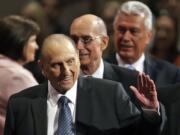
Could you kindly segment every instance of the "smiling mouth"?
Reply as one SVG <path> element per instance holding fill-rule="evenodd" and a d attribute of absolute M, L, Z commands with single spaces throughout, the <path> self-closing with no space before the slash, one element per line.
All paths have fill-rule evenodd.
<path fill-rule="evenodd" d="M 133 46 L 134 45 L 125 44 L 121 44 L 121 48 L 132 48 Z"/>
<path fill-rule="evenodd" d="M 79 57 L 82 58 L 90 56 L 87 54 L 80 54 Z"/>
<path fill-rule="evenodd" d="M 71 80 L 71 76 L 67 76 L 63 78 L 62 81 L 66 81 Z"/>
<path fill-rule="evenodd" d="M 59 81 L 63 83 L 65 83 L 71 81 L 72 77 L 70 76 L 64 76 L 66 77 L 61 77 Z"/>

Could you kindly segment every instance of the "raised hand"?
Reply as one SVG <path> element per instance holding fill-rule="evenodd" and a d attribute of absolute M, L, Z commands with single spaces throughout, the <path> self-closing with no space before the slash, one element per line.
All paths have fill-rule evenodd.
<path fill-rule="evenodd" d="M 134 93 L 136 97 L 139 101 L 142 107 L 148 109 L 157 109 L 159 106 L 159 102 L 157 98 L 157 94 L 155 85 L 153 80 L 150 79 L 149 75 L 144 75 L 146 74 L 142 73 L 138 75 L 138 84 L 137 88 L 133 86 L 130 86 L 130 88 Z"/>

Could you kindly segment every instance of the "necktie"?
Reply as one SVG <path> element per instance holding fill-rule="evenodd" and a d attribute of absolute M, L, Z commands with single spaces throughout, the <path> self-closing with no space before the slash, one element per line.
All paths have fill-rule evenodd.
<path fill-rule="evenodd" d="M 68 105 L 69 101 L 70 102 L 68 98 L 64 96 L 63 96 L 59 99 L 58 103 L 61 107 L 58 121 L 58 135 L 74 135 L 73 127 L 73 123 L 72 118 L 71 111 Z"/>
<path fill-rule="evenodd" d="M 131 70 L 135 70 L 135 68 L 131 65 L 127 65 L 127 68 Z"/>

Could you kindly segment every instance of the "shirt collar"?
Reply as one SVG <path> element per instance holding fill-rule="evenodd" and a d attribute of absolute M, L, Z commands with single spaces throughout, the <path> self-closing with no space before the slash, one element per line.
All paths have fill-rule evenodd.
<path fill-rule="evenodd" d="M 104 64 L 102 59 L 101 58 L 100 65 L 96 71 L 91 75 L 96 78 L 101 78 L 102 79 L 103 78 L 104 68 Z"/>
<path fill-rule="evenodd" d="M 97 69 L 91 76 L 93 76 L 93 77 L 102 79 L 103 78 L 104 68 L 104 64 L 102 58 L 100 61 L 100 65 Z M 80 74 L 82 75 L 80 76 L 89 76 L 84 74 L 83 74 L 82 70 Z"/>
<path fill-rule="evenodd" d="M 77 87 L 77 81 L 76 81 L 71 89 L 67 91 L 64 95 L 57 92 L 57 90 L 55 90 L 55 89 L 51 84 L 49 80 L 48 82 L 48 99 L 52 105 L 57 105 L 57 103 L 60 97 L 62 96 L 66 96 L 71 102 L 71 103 L 75 105 L 76 101 Z"/>
<path fill-rule="evenodd" d="M 132 64 L 131 65 L 138 71 L 142 73 L 144 70 L 144 63 L 145 57 L 144 52 L 141 57 L 135 62 Z M 118 63 L 118 66 L 125 67 L 126 67 L 130 64 L 125 63 L 121 58 L 122 57 L 118 57 L 120 56 L 116 53 L 116 59 Z"/>

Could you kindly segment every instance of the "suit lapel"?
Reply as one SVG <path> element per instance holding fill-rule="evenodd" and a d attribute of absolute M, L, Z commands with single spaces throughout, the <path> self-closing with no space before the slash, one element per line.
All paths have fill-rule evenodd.
<path fill-rule="evenodd" d="M 156 81 L 157 78 L 156 77 L 157 73 L 155 69 L 156 69 L 155 65 L 156 66 L 153 61 L 151 57 L 147 55 L 145 55 L 144 69 L 144 72 L 150 76 L 152 80 Z"/>
<path fill-rule="evenodd" d="M 87 83 L 88 82 L 84 80 L 86 79 L 82 77 L 81 76 L 78 80 L 77 96 L 76 113 L 76 134 L 78 135 L 82 135 L 80 134 L 84 135 L 88 134 L 87 128 L 86 128 L 91 122 L 90 123 L 91 119 L 91 106 L 89 106 L 91 101 L 90 102 L 89 95 L 90 97 L 89 91 L 90 93 L 89 89 L 90 91 L 91 84 Z"/>
<path fill-rule="evenodd" d="M 156 86 L 158 87 L 164 84 L 162 83 L 165 79 L 163 78 L 166 78 L 166 73 L 163 72 L 165 71 L 160 70 L 158 66 L 161 66 L 159 62 L 159 64 L 156 63 L 156 58 L 155 60 L 152 56 L 146 55 L 145 58 L 146 56 L 144 64 L 144 72 L 149 75 L 151 79 L 155 82 Z"/>
<path fill-rule="evenodd" d="M 123 73 L 120 73 L 124 71 L 119 69 L 121 69 L 121 67 L 117 67 L 119 68 L 118 72 L 118 75 L 115 71 L 115 68 L 114 70 L 112 64 L 110 64 L 104 61 L 104 71 L 103 78 L 106 79 L 115 81 L 123 83 L 125 82 L 123 80 L 125 79 L 121 76 L 117 76 L 120 74 L 121 75 L 123 75 Z"/>
<path fill-rule="evenodd" d="M 35 126 L 35 134 L 38 135 L 47 135 L 47 83 L 46 85 L 42 85 L 44 86 L 38 90 L 39 92 L 38 94 L 40 95 L 32 101 L 32 110 L 33 116 L 35 123 L 34 122 Z"/>
<path fill-rule="evenodd" d="M 112 53 L 114 54 L 110 55 L 107 61 L 109 60 L 109 62 L 113 64 L 118 65 L 118 63 L 116 59 L 116 53 Z"/>
<path fill-rule="evenodd" d="M 109 63 L 108 63 L 104 61 L 104 69 L 103 78 L 111 80 L 114 80 L 113 76 L 114 74 L 114 72 L 112 68 Z"/>

